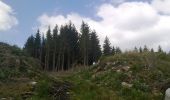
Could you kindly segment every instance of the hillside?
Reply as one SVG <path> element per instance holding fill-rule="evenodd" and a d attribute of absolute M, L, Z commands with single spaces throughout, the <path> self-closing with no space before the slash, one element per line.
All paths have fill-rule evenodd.
<path fill-rule="evenodd" d="M 4 43 L 0 43 L 0 99 L 28 100 L 163 100 L 165 91 L 169 87 L 170 81 L 170 55 L 164 53 L 144 52 L 140 53 L 134 52 L 128 52 L 114 55 L 110 56 L 105 56 L 101 57 L 98 63 L 88 67 L 78 66 L 71 69 L 67 71 L 53 72 L 44 72 L 41 68 L 41 66 L 38 60 L 28 56 L 22 50 L 15 46 L 11 46 Z"/>
<path fill-rule="evenodd" d="M 58 97 L 62 98 L 63 100 L 67 98 L 66 92 L 67 92 L 69 87 L 64 88 L 64 91 L 63 89 L 59 90 L 58 89 L 62 88 L 66 85 L 62 81 L 58 81 L 54 78 L 47 75 L 41 70 L 41 66 L 38 60 L 31 57 L 30 57 L 23 52 L 22 51 L 22 50 L 15 46 L 11 46 L 5 43 L 0 43 L 0 100 L 2 99 L 5 100 L 36 100 L 57 100 Z M 56 90 L 59 93 L 61 94 L 56 94 Z"/>
<path fill-rule="evenodd" d="M 164 97 L 164 93 L 167 88 L 169 88 L 170 78 L 169 80 L 170 74 L 170 56 L 164 53 L 150 53 L 152 52 L 136 53 L 132 52 L 130 53 L 118 54 L 114 56 L 105 57 L 101 58 L 100 62 L 99 63 L 95 65 L 80 71 L 79 72 L 67 77 L 64 77 L 64 79 L 73 83 L 75 87 L 73 88 L 72 92 L 72 96 L 73 100 L 162 100 Z"/>

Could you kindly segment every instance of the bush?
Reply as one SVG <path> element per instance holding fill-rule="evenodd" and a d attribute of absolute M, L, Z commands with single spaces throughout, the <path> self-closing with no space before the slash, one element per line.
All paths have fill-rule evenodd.
<path fill-rule="evenodd" d="M 42 80 L 40 81 L 39 81 L 36 87 L 35 92 L 37 93 L 36 97 L 42 98 L 46 98 L 49 97 L 49 89 L 51 85 L 51 83 L 46 80 Z"/>
<path fill-rule="evenodd" d="M 149 85 L 148 85 L 145 83 L 140 82 L 138 81 L 134 81 L 133 83 L 133 87 L 138 90 L 145 92 L 150 92 L 150 90 Z"/>
<path fill-rule="evenodd" d="M 0 69 L 0 80 L 2 80 L 6 78 L 6 76 L 4 72 Z"/>

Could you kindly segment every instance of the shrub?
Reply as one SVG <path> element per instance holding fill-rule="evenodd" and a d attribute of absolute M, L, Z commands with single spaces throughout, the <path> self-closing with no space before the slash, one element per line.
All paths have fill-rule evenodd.
<path fill-rule="evenodd" d="M 40 81 L 39 81 L 35 89 L 36 94 L 37 93 L 35 97 L 44 98 L 50 97 L 49 96 L 49 89 L 51 85 L 51 83 L 46 80 L 42 80 Z"/>
<path fill-rule="evenodd" d="M 135 89 L 139 89 L 141 91 L 145 92 L 149 92 L 150 90 L 149 85 L 148 85 L 145 83 L 141 83 L 141 82 L 136 80 L 136 81 L 133 82 L 133 86 Z"/>

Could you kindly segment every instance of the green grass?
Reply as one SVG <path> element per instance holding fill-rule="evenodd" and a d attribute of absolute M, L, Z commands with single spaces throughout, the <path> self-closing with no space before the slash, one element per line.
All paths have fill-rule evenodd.
<path fill-rule="evenodd" d="M 72 100 L 162 100 L 163 98 L 164 91 L 161 91 L 161 87 L 159 87 L 159 84 L 169 79 L 170 75 L 170 56 L 166 54 L 162 53 L 153 53 L 145 52 L 143 53 L 126 53 L 113 56 L 105 57 L 101 58 L 101 62 L 98 65 L 92 66 L 89 69 L 85 69 L 79 72 L 71 74 L 70 76 L 62 77 L 62 80 L 66 80 L 72 83 L 73 83 L 73 87 L 71 91 L 71 94 Z M 126 72 L 117 72 L 112 70 L 113 67 L 116 67 L 120 65 L 123 66 L 130 66 L 130 70 Z M 129 88 L 124 87 L 120 84 L 125 81 L 130 81 L 131 84 L 133 84 L 133 87 Z M 116 62 L 114 61 L 119 61 L 118 65 L 107 65 L 108 61 L 110 63 Z M 97 72 L 95 70 L 99 68 L 103 69 L 101 71 Z M 131 73 L 130 77 L 129 73 Z"/>
<path fill-rule="evenodd" d="M 8 98 L 9 100 L 9 97 L 14 98 L 12 99 L 22 100 L 21 95 L 23 93 L 29 91 L 31 91 L 32 88 L 29 84 L 29 82 L 32 80 L 28 79 L 21 79 L 17 81 L 10 81 L 4 82 L 0 84 L 0 98 Z"/>
<path fill-rule="evenodd" d="M 66 81 L 70 82 L 73 86 L 69 92 L 72 100 L 162 100 L 163 98 L 164 91 L 161 91 L 162 86 L 158 85 L 166 81 L 170 83 L 169 79 L 170 77 L 170 55 L 163 53 L 152 53 L 148 52 L 140 53 L 133 53 L 133 52 L 114 55 L 115 56 L 103 57 L 101 58 L 100 63 L 94 66 L 83 68 L 80 67 L 75 70 L 65 72 L 53 73 L 44 73 L 39 71 L 40 65 L 37 60 L 29 57 L 23 56 L 24 55 L 21 50 L 16 47 L 11 47 L 2 43 L 0 46 L 0 99 L 3 98 L 11 99 L 8 97 L 18 100 L 22 100 L 21 94 L 28 91 L 31 91 L 34 93 L 28 100 L 54 100 L 50 94 L 50 88 L 52 87 L 54 80 L 59 81 L 62 85 L 62 82 Z M 130 67 L 129 71 L 117 72 L 111 68 L 119 68 L 123 66 L 128 66 Z M 134 85 L 130 88 L 121 86 L 121 82 L 128 82 Z M 33 91 L 32 91 L 32 87 L 28 83 L 32 81 L 36 81 L 38 82 Z M 24 61 L 31 65 L 30 66 L 25 64 Z M 116 65 L 112 64 L 116 62 Z M 17 62 L 20 61 L 20 63 Z"/>
<path fill-rule="evenodd" d="M 109 88 L 103 87 L 100 86 L 94 83 L 90 80 L 90 76 L 91 76 L 89 72 L 88 71 L 84 71 L 77 74 L 76 74 L 72 76 L 65 78 L 65 80 L 70 81 L 72 84 L 73 82 L 73 87 L 71 91 L 71 99 L 74 100 L 121 100 L 121 98 L 119 98 L 113 90 L 109 90 Z"/>

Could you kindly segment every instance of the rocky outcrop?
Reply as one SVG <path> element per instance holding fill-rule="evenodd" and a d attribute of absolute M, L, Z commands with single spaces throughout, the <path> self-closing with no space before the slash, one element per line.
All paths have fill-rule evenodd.
<path fill-rule="evenodd" d="M 170 88 L 168 88 L 165 93 L 165 100 L 170 100 Z"/>

